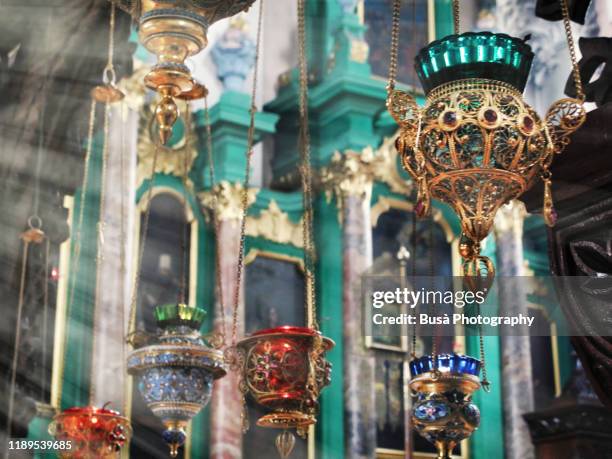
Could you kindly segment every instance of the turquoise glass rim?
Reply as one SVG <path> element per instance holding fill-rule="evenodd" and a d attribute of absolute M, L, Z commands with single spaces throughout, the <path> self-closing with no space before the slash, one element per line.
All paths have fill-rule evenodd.
<path fill-rule="evenodd" d="M 426 94 L 440 85 L 454 81 L 473 78 L 494 80 L 506 83 L 514 87 L 520 92 L 524 90 L 529 74 L 534 55 L 529 45 L 523 40 L 505 34 L 488 32 L 469 32 L 458 35 L 451 35 L 435 41 L 422 49 L 415 58 L 415 67 L 424 90 Z"/>

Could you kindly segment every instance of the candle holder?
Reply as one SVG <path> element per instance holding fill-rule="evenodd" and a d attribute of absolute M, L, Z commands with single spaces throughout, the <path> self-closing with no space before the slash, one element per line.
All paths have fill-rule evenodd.
<path fill-rule="evenodd" d="M 60 458 L 83 459 L 88 459 L 93 457 L 107 459 L 117 458 L 121 449 L 131 436 L 132 432 L 130 421 L 113 410 L 91 406 L 85 407 L 74 407 L 65 410 L 54 417 L 48 428 L 49 433 L 58 441 L 71 442 L 71 447 L 65 450 L 57 450 Z"/>
<path fill-rule="evenodd" d="M 133 351 L 128 356 L 128 372 L 137 378 L 139 390 L 147 404 L 154 414 L 161 419 L 166 429 L 162 434 L 163 439 L 169 445 L 171 457 L 178 455 L 178 448 L 183 445 L 186 439 L 185 426 L 210 400 L 214 380 L 226 374 L 222 352 L 207 346 L 199 332 L 205 313 L 203 309 L 183 304 L 170 304 L 156 307 L 155 314 L 160 331 L 156 343 Z"/>
<path fill-rule="evenodd" d="M 416 431 L 435 446 L 438 452 L 437 459 L 450 459 L 454 448 L 460 441 L 469 437 L 476 430 L 480 423 L 480 411 L 471 398 L 473 393 L 480 388 L 479 374 L 481 362 L 471 357 L 457 354 L 442 354 L 434 357 L 428 356 L 413 360 L 410 364 L 411 379 L 409 386 L 416 398 L 412 406 L 411 419 Z"/>
<path fill-rule="evenodd" d="M 325 358 L 325 353 L 334 347 L 334 343 L 331 339 L 324 337 L 317 331 L 310 328 L 290 326 L 282 326 L 277 328 L 262 330 L 240 341 L 237 345 L 241 370 L 240 388 L 245 398 L 248 393 L 257 403 L 271 410 L 256 422 L 258 426 L 283 429 L 275 441 L 281 457 L 288 457 L 296 439 L 285 430 L 294 428 L 300 436 L 305 437 L 309 427 L 315 423 L 318 410 L 318 400 L 320 391 L 331 382 L 331 365 Z M 247 417 L 243 414 L 244 428 L 248 430 Z"/>

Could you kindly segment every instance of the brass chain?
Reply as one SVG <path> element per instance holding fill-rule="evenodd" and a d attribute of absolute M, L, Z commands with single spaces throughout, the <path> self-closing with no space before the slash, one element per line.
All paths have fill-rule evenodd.
<path fill-rule="evenodd" d="M 219 337 L 220 335 L 220 347 L 226 346 L 226 331 L 225 308 L 224 295 L 222 282 L 220 256 L 221 252 L 221 245 L 220 241 L 221 231 L 220 222 L 218 212 L 219 206 L 217 193 L 215 189 L 216 185 L 216 173 L 214 164 L 212 140 L 212 129 L 209 110 L 208 98 L 204 97 L 204 113 L 206 132 L 206 146 L 209 169 L 210 188 L 212 199 L 212 206 L 211 215 L 215 233 L 214 237 L 215 243 L 215 287 L 217 299 L 219 306 L 221 323 Z"/>
<path fill-rule="evenodd" d="M 395 88 L 397 76 L 398 64 L 398 56 L 399 42 L 400 26 L 401 4 L 401 0 L 393 0 L 392 7 L 392 20 L 391 39 L 389 65 L 389 72 L 387 90 L 389 96 Z"/>
<path fill-rule="evenodd" d="M 46 363 L 46 345 L 48 338 L 48 327 L 49 305 L 49 269 L 50 247 L 50 242 L 49 238 L 46 238 L 45 255 L 44 278 L 45 280 L 43 290 L 43 315 L 42 334 L 43 352 L 41 368 L 41 401 L 45 401 L 46 397 L 47 379 L 46 374 L 47 370 Z"/>
<path fill-rule="evenodd" d="M 110 18 L 109 23 L 109 31 L 108 52 L 107 63 L 104 69 L 103 74 L 103 79 L 105 84 L 110 84 L 114 86 L 116 82 L 116 75 L 113 62 L 114 58 L 114 35 L 116 19 L 116 7 L 114 2 L 111 2 Z"/>
<path fill-rule="evenodd" d="M 85 204 L 87 197 L 87 191 L 89 184 L 89 172 L 91 160 L 91 156 L 93 147 L 93 137 L 95 121 L 96 103 L 95 99 L 91 99 L 87 143 L 84 164 L 83 178 L 82 180 L 79 207 L 76 228 L 76 234 L 74 240 L 74 248 L 72 256 L 71 279 L 68 298 L 68 307 L 72 307 L 74 300 L 76 285 L 77 275 L 80 265 L 80 257 L 82 237 L 82 230 L 84 219 L 84 214 Z"/>
<path fill-rule="evenodd" d="M 567 0 L 560 0 L 566 37 L 571 60 L 573 77 L 577 96 L 577 98 L 580 102 L 584 102 L 586 98 L 584 91 L 577 58 L 570 17 Z"/>
<path fill-rule="evenodd" d="M 140 237 L 137 259 L 136 273 L 135 273 L 130 305 L 128 329 L 128 335 L 127 337 L 128 343 L 133 344 L 131 338 L 136 331 L 135 329 L 138 295 L 138 291 L 140 286 L 142 271 L 142 263 L 144 255 L 146 240 L 148 232 L 153 192 L 155 186 L 156 170 L 159 150 L 159 146 L 156 142 L 151 171 L 151 177 L 147 192 L 146 202 L 145 200 L 146 207 L 142 229 Z"/>
<path fill-rule="evenodd" d="M 251 174 L 251 167 L 255 134 L 255 117 L 257 110 L 256 102 L 259 66 L 263 18 L 264 1 L 260 0 L 257 28 L 256 41 L 256 48 L 254 64 L 254 71 L 251 94 L 250 118 L 247 139 L 245 175 L 243 185 L 241 204 L 242 212 L 240 226 L 240 237 L 238 257 L 236 271 L 236 281 L 234 295 L 233 299 L 234 303 L 232 318 L 232 347 L 235 347 L 237 339 L 238 313 L 240 298 L 240 294 L 244 265 L 244 251 L 246 236 L 246 224 L 248 207 L 249 185 Z"/>
<path fill-rule="evenodd" d="M 454 34 L 459 35 L 460 33 L 460 5 L 459 0 L 453 0 L 452 4 L 453 12 Z"/>
<path fill-rule="evenodd" d="M 23 241 L 22 262 L 20 278 L 20 286 L 17 310 L 16 324 L 14 345 L 11 368 L 11 375 L 10 382 L 6 432 L 7 430 L 7 439 L 11 437 L 13 416 L 14 412 L 14 405 L 18 360 L 19 350 L 21 338 L 21 323 L 23 310 L 25 299 L 25 288 L 27 269 L 29 247 L 30 243 L 27 241 Z M 9 455 L 8 440 L 5 446 L 4 458 L 8 459 Z"/>
<path fill-rule="evenodd" d="M 482 324 L 479 324 L 479 352 L 480 356 L 482 377 L 481 380 L 481 384 L 485 392 L 490 392 L 490 383 L 487 376 L 486 361 L 486 357 L 484 343 L 483 328 Z M 479 317 L 481 313 L 480 303 L 477 306 L 477 313 Z"/>
<path fill-rule="evenodd" d="M 435 291 L 436 286 L 435 281 L 435 232 L 434 234 L 435 226 L 434 215 L 432 211 L 429 223 L 429 265 L 430 287 L 432 291 Z M 434 372 L 438 370 L 437 366 L 438 356 L 438 328 L 434 326 L 434 329 L 432 333 L 432 347 L 431 354 Z M 434 297 L 434 301 L 431 307 L 431 312 L 434 319 L 437 315 L 437 305 L 435 302 L 435 294 Z"/>
<path fill-rule="evenodd" d="M 191 114 L 189 102 L 185 101 L 185 136 L 187 144 L 183 151 L 183 172 L 181 177 L 181 181 L 183 186 L 185 204 L 184 215 L 185 221 L 182 229 L 181 242 L 181 255 L 182 257 L 180 270 L 179 283 L 178 302 L 182 304 L 187 304 L 188 293 L 187 292 L 187 279 L 189 275 L 188 250 L 188 234 L 189 224 L 187 210 L 189 207 L 189 185 L 188 181 L 189 165 L 189 137 L 191 134 Z"/>
<path fill-rule="evenodd" d="M 120 288 L 120 309 L 122 329 L 122 333 L 126 333 L 126 330 L 123 328 L 125 324 L 126 282 L 127 269 L 126 264 L 126 253 L 127 235 L 125 218 L 126 216 L 126 187 L 125 146 L 125 129 L 121 128 L 121 132 L 120 167 L 120 218 Z M 121 341 L 121 353 L 123 360 L 124 375 L 127 375 L 127 359 L 126 344 L 123 338 Z M 128 401 L 129 397 L 124 393 L 123 403 L 124 401 L 123 413 L 127 413 L 129 409 Z M 121 107 L 121 112 L 124 113 L 125 107 L 123 101 Z"/>
<path fill-rule="evenodd" d="M 102 281 L 101 264 L 103 260 L 105 222 L 104 213 L 106 202 L 106 184 L 108 167 L 109 145 L 109 140 L 110 104 L 106 102 L 104 111 L 103 144 L 101 163 L 101 168 L 99 196 L 99 211 L 96 235 L 97 236 L 95 266 L 95 290 L 94 305 L 92 313 L 92 362 L 90 372 L 89 405 L 95 404 L 96 388 L 94 374 L 95 370 L 94 361 L 94 355 L 98 328 L 97 326 L 98 320 L 97 316 L 99 312 L 102 292 Z"/>
<path fill-rule="evenodd" d="M 417 215 L 414 210 L 411 221 L 412 225 L 411 243 L 412 255 L 412 267 L 411 265 L 413 289 L 416 289 L 417 263 L 416 264 L 417 258 Z M 417 330 L 416 319 L 412 325 L 412 343 L 411 354 L 413 359 L 416 359 L 417 337 Z"/>
<path fill-rule="evenodd" d="M 305 0 L 298 0 L 298 50 L 299 72 L 299 112 L 300 116 L 299 147 L 302 163 L 300 169 L 303 194 L 303 204 L 304 210 L 303 231 L 304 258 L 306 279 L 305 290 L 306 318 L 308 326 L 318 331 L 319 327 L 317 317 L 315 268 L 316 250 L 313 234 L 313 220 L 314 216 L 313 205 L 311 155 L 308 109 L 308 68 L 306 52 L 306 33 Z"/>

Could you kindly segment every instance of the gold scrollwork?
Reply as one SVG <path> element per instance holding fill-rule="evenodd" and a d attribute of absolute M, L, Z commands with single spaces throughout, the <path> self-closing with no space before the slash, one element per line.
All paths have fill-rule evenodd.
<path fill-rule="evenodd" d="M 288 213 L 281 210 L 275 200 L 271 200 L 267 208 L 261 211 L 258 217 L 248 215 L 246 226 L 246 236 L 261 237 L 268 240 L 282 244 L 290 244 L 299 248 L 303 248 L 303 226 L 301 220 L 295 223 L 290 220 Z"/>

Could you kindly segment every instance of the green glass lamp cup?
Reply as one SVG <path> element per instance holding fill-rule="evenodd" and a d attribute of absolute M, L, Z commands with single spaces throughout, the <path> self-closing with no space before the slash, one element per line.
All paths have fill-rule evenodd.
<path fill-rule="evenodd" d="M 426 95 L 433 89 L 443 84 L 459 80 L 476 78 L 500 81 L 509 84 L 521 92 L 525 88 L 534 54 L 528 44 L 523 40 L 504 34 L 485 32 L 470 32 L 459 35 L 451 35 L 431 43 L 420 51 L 415 60 L 415 67 Z"/>

